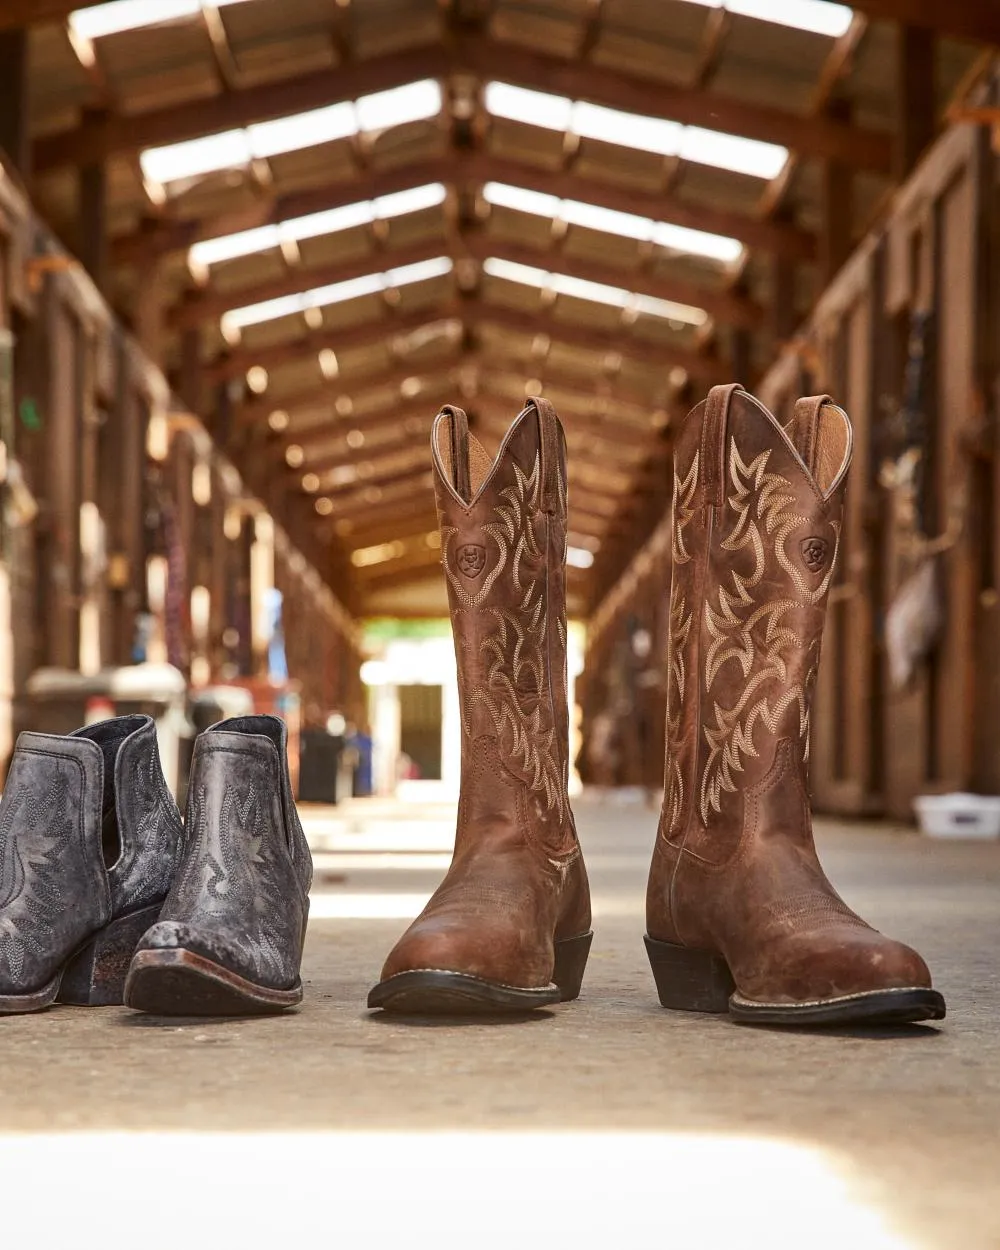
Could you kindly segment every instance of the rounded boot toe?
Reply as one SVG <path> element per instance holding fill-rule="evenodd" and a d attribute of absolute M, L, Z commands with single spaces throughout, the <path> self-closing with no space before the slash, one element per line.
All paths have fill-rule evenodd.
<path fill-rule="evenodd" d="M 414 926 L 402 937 L 386 960 L 381 976 L 383 982 L 402 973 L 428 971 L 450 972 L 472 977 L 497 985 L 525 989 L 541 989 L 551 982 L 550 969 L 539 969 L 536 960 L 525 954 L 511 935 L 502 935 L 474 926 L 455 928 Z"/>

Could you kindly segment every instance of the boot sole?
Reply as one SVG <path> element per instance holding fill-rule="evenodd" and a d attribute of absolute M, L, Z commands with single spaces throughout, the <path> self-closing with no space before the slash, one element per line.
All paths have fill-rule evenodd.
<path fill-rule="evenodd" d="M 164 1016 L 234 1017 L 276 1013 L 299 1004 L 304 996 L 301 983 L 286 991 L 258 985 L 203 957 L 183 949 L 138 952 L 132 961 L 125 986 L 124 1001 L 126 1006 L 145 1013 Z"/>
<path fill-rule="evenodd" d="M 0 996 L 0 1015 L 27 1014 L 44 1010 L 55 1003 L 82 1006 L 119 1006 L 123 1003 L 127 973 L 135 950 L 143 935 L 158 920 L 162 903 L 118 918 L 90 937 L 79 947 L 46 986 L 27 994 Z"/>
<path fill-rule="evenodd" d="M 770 1003 L 747 999 L 738 993 L 728 963 L 720 956 L 655 940 L 646 936 L 645 943 L 661 1005 L 666 1009 L 730 1015 L 738 1023 L 802 1026 L 818 1026 L 855 1024 L 892 1025 L 940 1020 L 946 1016 L 946 1001 L 938 991 L 921 987 L 905 987 L 873 991 L 802 1003 Z"/>
<path fill-rule="evenodd" d="M 518 1013 L 573 1000 L 579 996 L 593 935 L 589 934 L 555 942 L 555 964 L 552 984 L 538 988 L 511 986 L 463 973 L 441 969 L 420 969 L 397 974 L 381 982 L 369 992 L 367 1007 L 400 1014 L 425 1015 L 492 1015 Z"/>

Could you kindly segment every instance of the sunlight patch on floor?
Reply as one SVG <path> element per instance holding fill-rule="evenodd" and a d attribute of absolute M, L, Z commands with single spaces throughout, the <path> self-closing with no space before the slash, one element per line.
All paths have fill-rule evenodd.
<path fill-rule="evenodd" d="M 128 1229 L 144 1250 L 303 1245 L 432 1246 L 437 1250 L 572 1246 L 574 1250 L 664 1244 L 695 1250 L 803 1250 L 916 1250 L 858 1192 L 846 1162 L 812 1147 L 766 1138 L 658 1133 L 329 1133 L 293 1134 L 93 1133 L 0 1137 L 0 1170 L 6 1195 L 4 1225 L 11 1243 L 107 1250 Z M 106 1189 L 111 1208 L 95 1200 Z"/>

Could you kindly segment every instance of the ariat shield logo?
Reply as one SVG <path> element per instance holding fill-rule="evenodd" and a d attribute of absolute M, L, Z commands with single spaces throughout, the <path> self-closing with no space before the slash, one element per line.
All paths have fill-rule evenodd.
<path fill-rule="evenodd" d="M 459 570 L 463 576 L 471 580 L 478 578 L 484 571 L 486 564 L 486 549 L 478 544 L 466 544 L 458 548 L 456 555 L 457 565 Z"/>
<path fill-rule="evenodd" d="M 816 574 L 822 571 L 825 567 L 827 559 L 828 545 L 826 540 L 816 536 L 812 536 L 801 541 L 801 551 L 805 564 L 812 573 Z"/>

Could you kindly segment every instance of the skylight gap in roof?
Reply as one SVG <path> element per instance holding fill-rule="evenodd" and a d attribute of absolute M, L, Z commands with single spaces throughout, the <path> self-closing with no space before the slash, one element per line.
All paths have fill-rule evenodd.
<path fill-rule="evenodd" d="M 255 159 L 266 158 L 365 133 L 436 117 L 442 106 L 441 86 L 437 81 L 429 79 L 359 98 L 356 102 L 344 101 L 306 112 L 157 148 L 146 149 L 139 156 L 144 177 L 162 185 L 212 172 L 245 166 Z"/>
<path fill-rule="evenodd" d="M 556 197 L 500 183 L 490 182 L 483 187 L 483 198 L 491 204 L 645 242 L 652 242 L 670 250 L 704 257 L 728 264 L 736 263 L 743 256 L 743 247 L 739 240 L 656 221 L 640 216 L 572 200 L 561 200 Z"/>
<path fill-rule="evenodd" d="M 835 38 L 844 34 L 851 24 L 853 12 L 849 6 L 825 0 L 686 0 L 710 8 L 725 8 L 731 13 Z"/>
<path fill-rule="evenodd" d="M 450 258 L 441 257 L 378 273 L 366 274 L 353 279 L 316 288 L 228 311 L 220 318 L 223 336 L 230 342 L 238 341 L 239 333 L 243 328 L 297 313 L 306 313 L 311 310 L 445 275 L 451 272 L 453 265 Z"/>
<path fill-rule="evenodd" d="M 704 310 L 650 296 L 633 293 L 624 289 L 585 280 L 492 257 L 484 261 L 483 270 L 489 276 L 576 298 L 658 317 L 691 326 L 703 326 L 708 320 L 708 315 Z"/>
<path fill-rule="evenodd" d="M 199 269 L 280 246 L 284 243 L 298 242 L 369 224 L 376 220 L 388 220 L 439 205 L 446 198 L 446 189 L 442 183 L 432 183 L 367 201 L 363 201 L 196 243 L 190 248 L 189 261 L 192 268 Z"/>
<path fill-rule="evenodd" d="M 71 13 L 68 20 L 73 34 L 86 41 L 118 33 L 198 16 L 207 8 L 222 8 L 245 0 L 111 0 L 111 2 L 79 9 Z"/>
<path fill-rule="evenodd" d="M 614 144 L 666 157 L 675 157 L 768 180 L 782 171 L 788 156 L 786 147 L 665 120 L 633 114 L 493 81 L 487 84 L 484 96 L 487 111 L 498 117 Z"/>

